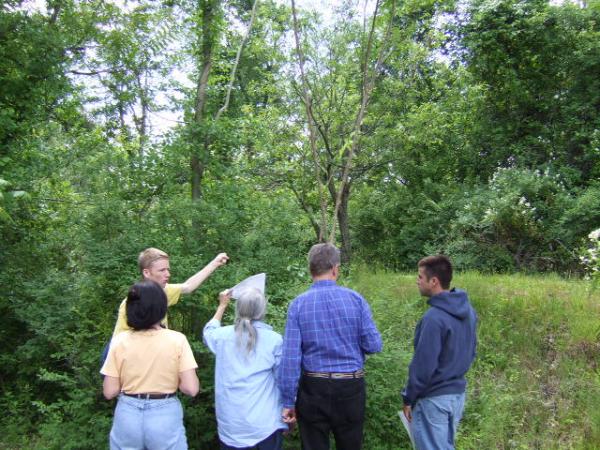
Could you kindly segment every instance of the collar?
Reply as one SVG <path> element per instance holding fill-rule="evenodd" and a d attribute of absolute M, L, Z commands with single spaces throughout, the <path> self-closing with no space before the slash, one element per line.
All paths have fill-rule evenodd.
<path fill-rule="evenodd" d="M 328 287 L 337 285 L 337 282 L 333 280 L 321 280 L 313 282 L 313 283 L 311 287 L 314 288 Z"/>
<path fill-rule="evenodd" d="M 270 330 L 272 330 L 272 326 L 269 325 L 261 321 L 254 321 L 252 322 L 255 327 L 256 328 L 260 328 Z"/>

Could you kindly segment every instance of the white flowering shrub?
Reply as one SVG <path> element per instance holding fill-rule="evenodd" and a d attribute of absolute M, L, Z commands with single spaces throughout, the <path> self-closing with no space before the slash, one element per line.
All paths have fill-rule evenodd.
<path fill-rule="evenodd" d="M 574 201 L 569 195 L 560 178 L 548 170 L 543 171 L 518 168 L 498 168 L 488 184 L 466 194 L 466 199 L 461 208 L 457 208 L 457 218 L 451 225 L 450 237 L 446 245 L 446 251 L 459 261 L 461 266 L 500 271 L 517 269 L 536 270 L 556 270 L 569 259 L 576 261 L 576 254 L 569 255 L 567 248 L 561 241 L 563 234 L 561 224 L 563 213 L 571 207 Z"/>
<path fill-rule="evenodd" d="M 600 228 L 599 228 L 589 233 L 588 237 L 589 243 L 586 249 L 581 252 L 584 253 L 580 256 L 580 260 L 586 272 L 586 278 L 593 280 L 594 284 L 600 283 Z"/>

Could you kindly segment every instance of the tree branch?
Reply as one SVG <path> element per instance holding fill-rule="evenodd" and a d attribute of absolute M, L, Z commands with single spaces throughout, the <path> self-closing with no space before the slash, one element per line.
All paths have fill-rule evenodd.
<path fill-rule="evenodd" d="M 323 234 L 327 229 L 327 223 L 326 200 L 324 194 L 324 189 L 320 174 L 320 163 L 317 152 L 316 143 L 315 123 L 312 111 L 312 100 L 304 68 L 304 55 L 301 47 L 295 0 L 291 0 L 293 20 L 294 35 L 295 39 L 298 61 L 302 82 L 303 91 L 301 97 L 305 106 L 307 116 L 309 132 L 309 139 L 314 162 L 315 178 L 318 185 L 318 190 L 320 203 L 321 221 L 319 228 L 319 241 L 323 240 Z"/>
<path fill-rule="evenodd" d="M 256 13 L 257 6 L 258 4 L 258 0 L 255 0 L 252 9 L 251 16 L 246 32 L 238 49 L 237 52 L 235 61 L 231 71 L 230 78 L 228 86 L 224 103 L 217 113 L 215 117 L 215 121 L 219 119 L 222 114 L 227 110 L 229 103 L 232 89 L 236 74 L 237 69 L 241 56 L 242 51 L 248 39 L 252 29 Z"/>
<path fill-rule="evenodd" d="M 363 68 L 363 85 L 361 103 L 355 122 L 352 134 L 352 142 L 345 162 L 343 174 L 337 195 L 333 217 L 333 223 L 330 231 L 329 242 L 333 242 L 335 238 L 335 233 L 337 226 L 337 217 L 345 187 L 348 182 L 348 177 L 352 163 L 360 138 L 360 130 L 375 82 L 375 79 L 386 54 L 383 48 L 380 49 L 378 57 L 373 71 L 369 76 L 368 69 L 368 61 L 370 57 L 372 49 L 374 32 L 378 13 L 380 5 L 380 0 L 377 0 L 371 24 Z M 383 45 L 389 42 L 392 28 L 395 11 L 395 0 L 393 2 L 389 20 L 385 35 L 382 41 Z"/>

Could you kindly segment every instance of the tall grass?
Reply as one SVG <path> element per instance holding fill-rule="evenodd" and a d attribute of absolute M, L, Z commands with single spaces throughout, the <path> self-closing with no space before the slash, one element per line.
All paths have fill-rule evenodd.
<path fill-rule="evenodd" d="M 457 440 L 457 449 L 600 449 L 600 290 L 593 291 L 589 283 L 578 280 L 565 280 L 557 276 L 487 275 L 471 272 L 456 275 L 452 285 L 467 290 L 479 317 L 478 356 L 468 375 L 467 405 Z M 385 351 L 367 360 L 368 406 L 364 448 L 369 450 L 410 448 L 396 412 L 402 408 L 400 391 L 406 379 L 408 365 L 412 355 L 412 342 L 415 325 L 427 308 L 425 299 L 418 295 L 415 275 L 375 272 L 356 267 L 341 283 L 360 291 L 370 302 L 375 320 L 383 336 Z"/>

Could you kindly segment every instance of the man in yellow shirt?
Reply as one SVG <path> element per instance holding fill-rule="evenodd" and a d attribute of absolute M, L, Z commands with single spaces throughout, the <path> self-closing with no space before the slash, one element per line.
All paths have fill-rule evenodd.
<path fill-rule="evenodd" d="M 168 302 L 168 306 L 176 304 L 182 294 L 188 294 L 194 291 L 218 268 L 227 263 L 229 256 L 225 253 L 220 253 L 209 263 L 205 267 L 181 284 L 169 284 L 170 274 L 170 267 L 168 254 L 156 248 L 148 248 L 140 253 L 138 259 L 138 264 L 143 279 L 154 281 L 162 287 L 167 295 Z M 113 334 L 113 338 L 120 332 L 132 329 L 127 325 L 126 312 L 126 299 L 120 304 L 117 321 Z M 162 323 L 167 328 L 167 320 L 166 316 Z"/>

